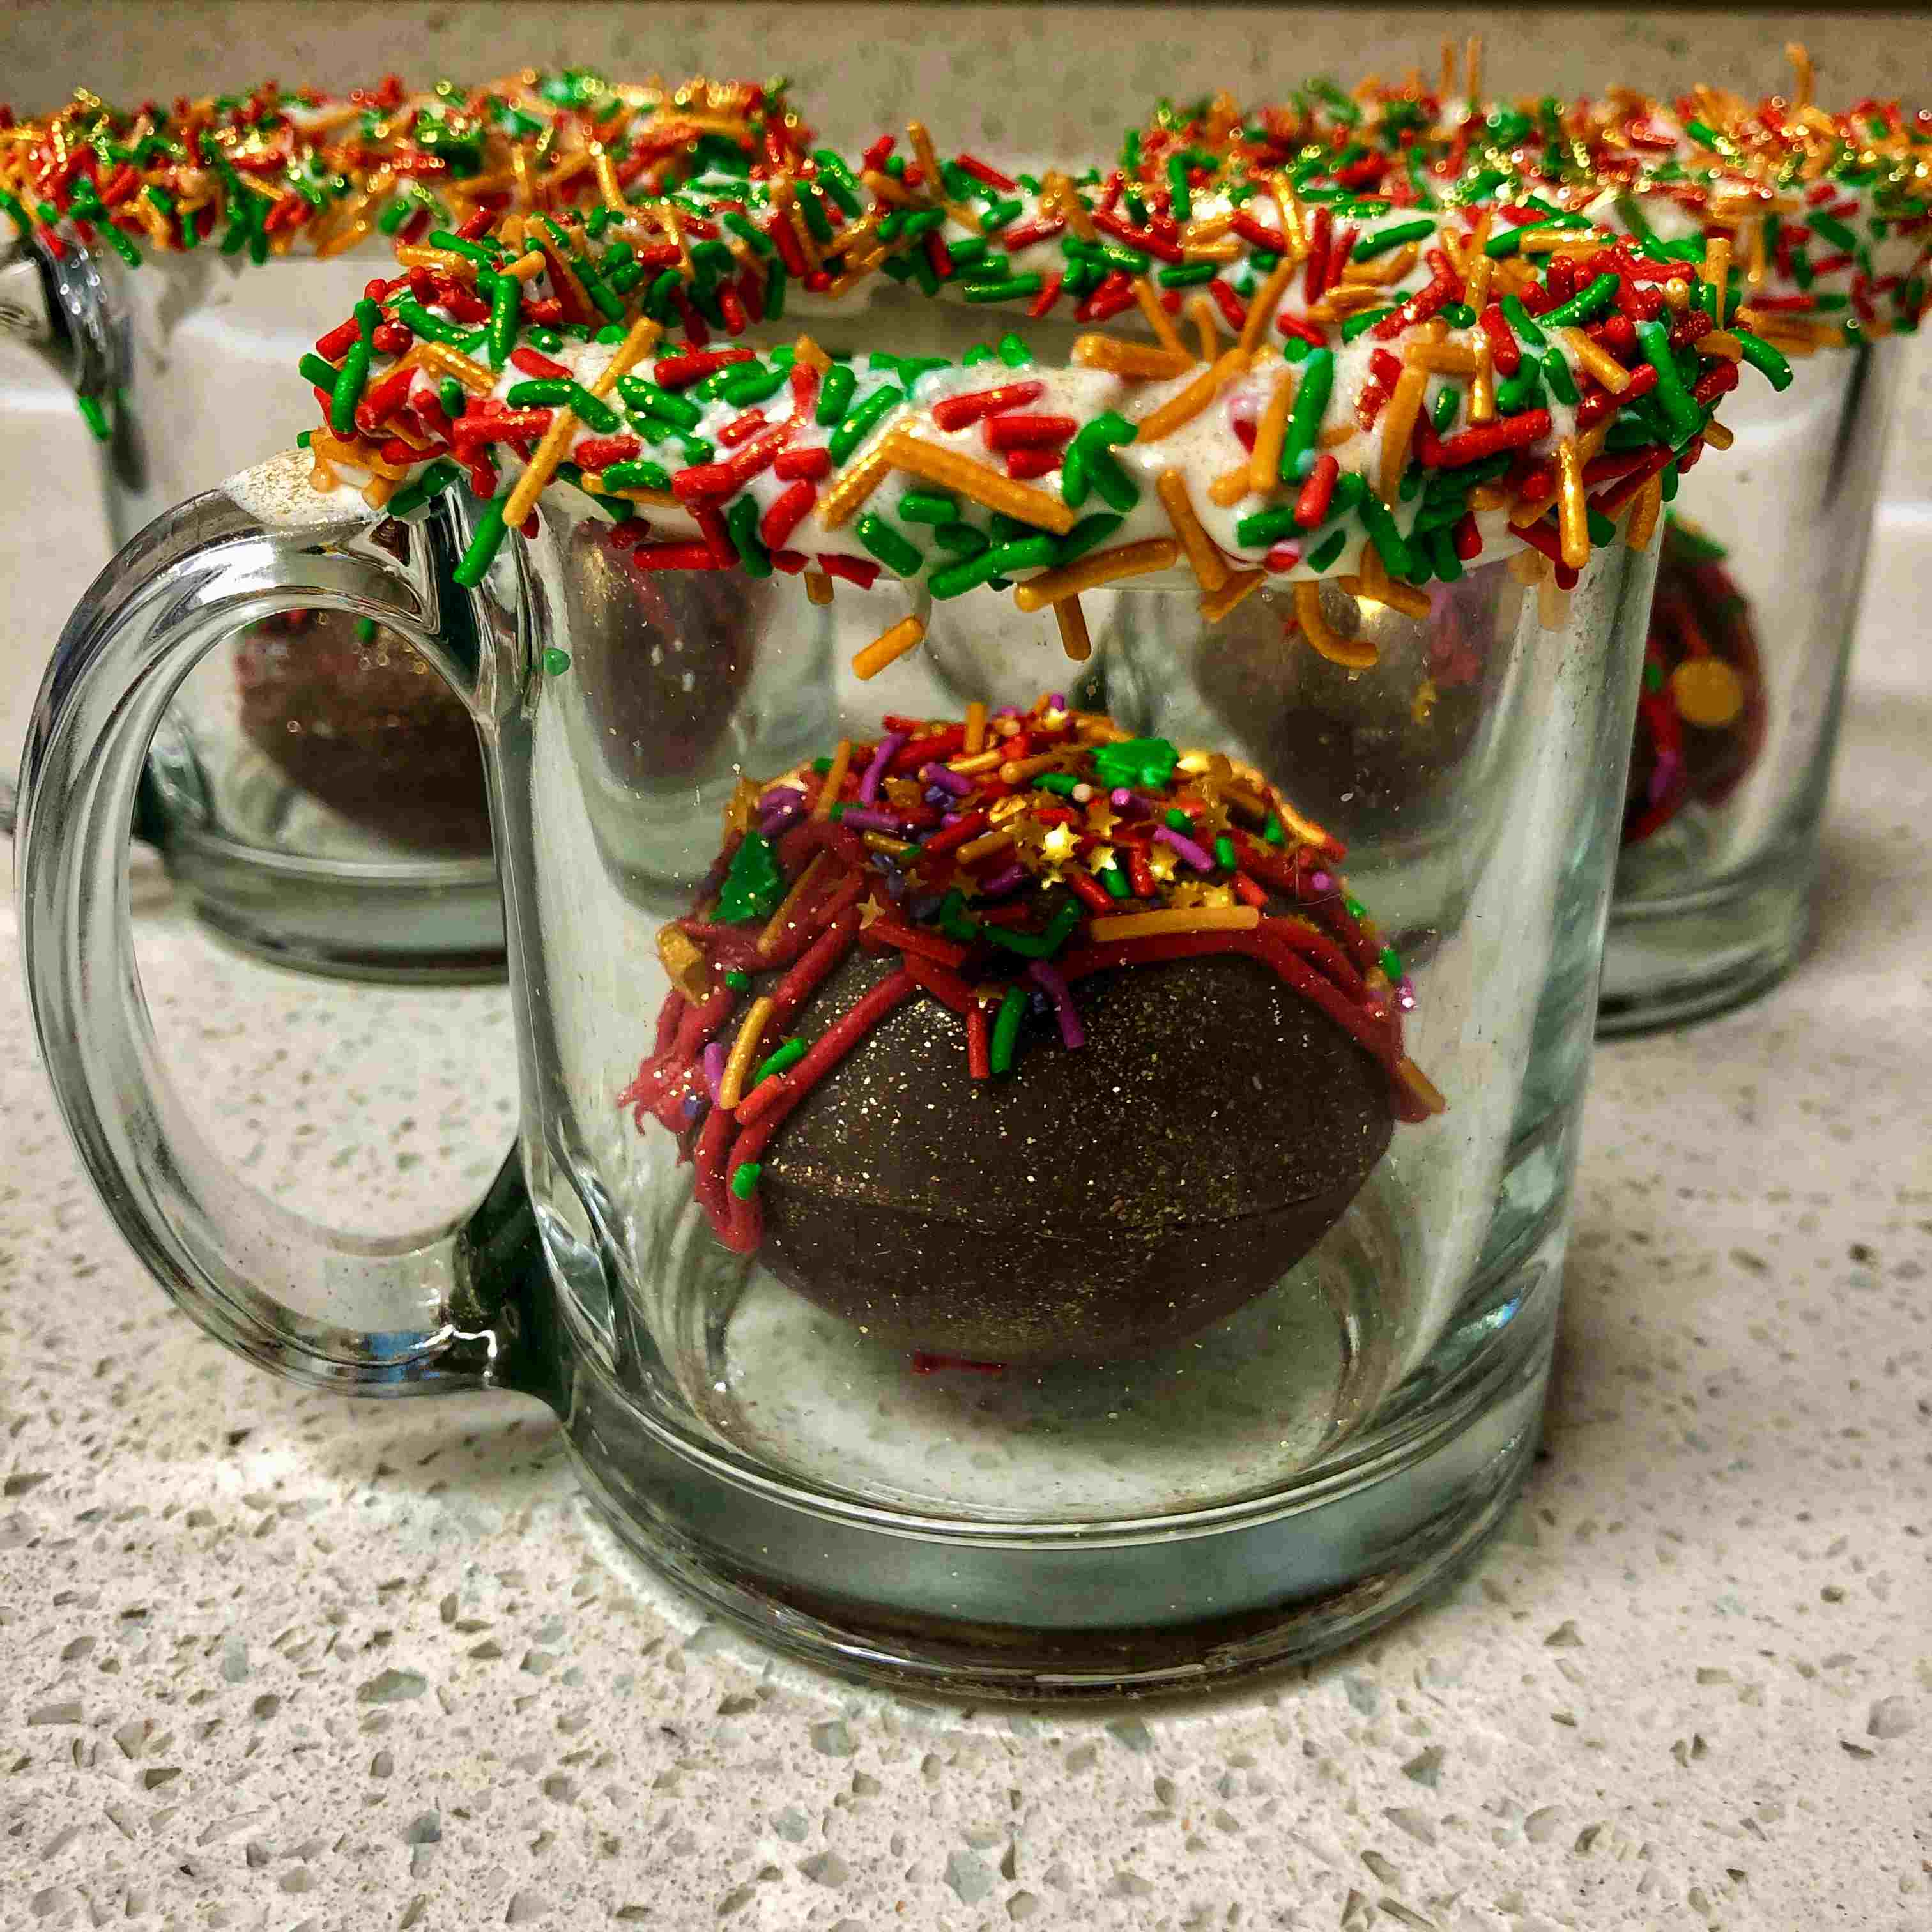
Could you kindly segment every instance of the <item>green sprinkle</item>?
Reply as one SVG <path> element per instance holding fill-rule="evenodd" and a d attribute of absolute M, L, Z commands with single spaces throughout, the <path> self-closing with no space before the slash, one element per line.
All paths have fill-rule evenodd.
<path fill-rule="evenodd" d="M 1093 754 L 1095 773 L 1109 789 L 1126 787 L 1162 791 L 1169 782 L 1179 759 L 1178 750 L 1171 742 L 1160 737 L 1140 737 L 1118 741 L 1098 747 Z"/>
<path fill-rule="evenodd" d="M 740 1200 L 749 1199 L 758 1189 L 762 1172 L 762 1163 L 757 1161 L 744 1161 L 735 1168 L 731 1174 L 730 1184 L 733 1195 Z"/>
<path fill-rule="evenodd" d="M 685 431 L 695 428 L 701 419 L 702 410 L 686 398 L 666 391 L 634 374 L 620 376 L 616 386 L 620 394 L 627 404 Z"/>
<path fill-rule="evenodd" d="M 1164 815 L 1164 822 L 1168 829 L 1191 835 L 1193 829 L 1193 820 L 1186 812 L 1178 807 L 1168 808 Z"/>
<path fill-rule="evenodd" d="M 788 1039 L 757 1066 L 748 1087 L 753 1088 L 766 1079 L 784 1073 L 803 1058 L 807 1048 L 802 1038 L 794 1036 Z"/>
<path fill-rule="evenodd" d="M 1496 403 L 1499 415 L 1511 416 L 1538 404 L 1542 393 L 1542 365 L 1534 355 L 1525 354 L 1516 374 L 1501 379 L 1496 384 Z"/>
<path fill-rule="evenodd" d="M 670 474 L 663 466 L 643 458 L 626 463 L 609 466 L 602 473 L 607 492 L 638 488 L 668 491 L 671 487 Z"/>
<path fill-rule="evenodd" d="M 1405 576 L 1412 560 L 1409 548 L 1395 523 L 1392 512 L 1372 491 L 1364 494 L 1358 513 L 1383 565 L 1392 577 Z"/>
<path fill-rule="evenodd" d="M 901 577 L 914 576 L 923 567 L 926 560 L 920 550 L 881 516 L 869 512 L 859 517 L 855 525 L 855 532 L 868 551 Z"/>
<path fill-rule="evenodd" d="M 1821 213 L 1814 213 L 1808 217 L 1809 224 L 1814 232 L 1833 243 L 1839 250 L 1855 252 L 1859 246 L 1858 238 L 1853 231 L 1840 220 Z"/>
<path fill-rule="evenodd" d="M 1264 842 L 1280 848 L 1286 843 L 1286 832 L 1279 816 L 1270 812 L 1265 823 L 1263 832 Z"/>
<path fill-rule="evenodd" d="M 1454 548 L 1451 530 L 1447 526 L 1437 527 L 1429 532 L 1424 540 L 1433 574 L 1450 584 L 1460 580 L 1463 574 L 1463 566 Z"/>
<path fill-rule="evenodd" d="M 836 362 L 826 372 L 823 380 L 814 419 L 820 426 L 831 427 L 838 424 L 844 417 L 856 386 L 856 376 L 849 365 Z"/>
<path fill-rule="evenodd" d="M 1192 218 L 1192 200 L 1189 182 L 1189 170 L 1186 157 L 1177 153 L 1168 158 L 1166 170 L 1172 200 L 1171 214 L 1176 222 L 1186 222 Z"/>
<path fill-rule="evenodd" d="M 1066 534 L 1059 539 L 1053 562 L 1057 566 L 1071 562 L 1104 542 L 1120 528 L 1124 520 L 1121 515 L 1098 512 L 1080 519 Z"/>
<path fill-rule="evenodd" d="M 1038 294 L 1044 285 L 1044 278 L 1039 273 L 1030 272 L 996 280 L 978 283 L 962 289 L 965 301 L 973 303 L 990 303 Z"/>
<path fill-rule="evenodd" d="M 501 496 L 491 499 L 485 507 L 476 532 L 464 556 L 452 572 L 454 580 L 463 588 L 474 589 L 481 584 L 493 562 L 505 537 L 504 510 L 507 499 Z"/>
<path fill-rule="evenodd" d="M 1543 358 L 1541 365 L 1550 391 L 1558 401 L 1567 405 L 1575 405 L 1580 397 L 1566 358 L 1560 347 L 1552 346 Z"/>
<path fill-rule="evenodd" d="M 1360 920 L 1367 916 L 1366 907 L 1352 896 L 1345 896 L 1343 903 L 1345 909 L 1352 918 Z"/>
<path fill-rule="evenodd" d="M 1312 352 L 1306 362 L 1284 436 L 1277 474 L 1282 482 L 1298 481 L 1299 462 L 1304 454 L 1312 452 L 1331 392 L 1334 371 L 1334 352 L 1325 347 Z"/>
<path fill-rule="evenodd" d="M 721 923 L 738 924 L 769 920 L 783 900 L 786 888 L 772 842 L 755 831 L 747 832 L 734 855 L 718 897 L 715 916 Z"/>
<path fill-rule="evenodd" d="M 1238 854 L 1231 838 L 1225 834 L 1216 838 L 1213 849 L 1218 865 L 1232 872 L 1238 868 Z"/>
<path fill-rule="evenodd" d="M 1540 350 L 1546 345 L 1546 336 L 1517 296 L 1507 294 L 1500 298 L 1498 307 L 1514 334 L 1522 345 Z"/>
<path fill-rule="evenodd" d="M 1164 288 L 1178 288 L 1202 285 L 1214 280 L 1222 266 L 1217 262 L 1211 261 L 1166 266 L 1160 271 L 1156 278 L 1160 286 Z"/>
<path fill-rule="evenodd" d="M 354 626 L 354 635 L 359 644 L 366 645 L 374 643 L 378 628 L 373 620 L 364 617 L 357 620 Z"/>
<path fill-rule="evenodd" d="M 1668 328 L 1660 321 L 1653 320 L 1639 323 L 1636 330 L 1640 346 L 1658 375 L 1654 395 L 1664 413 L 1672 447 L 1681 446 L 1702 429 L 1704 415 L 1684 384 L 1670 349 Z"/>
<path fill-rule="evenodd" d="M 904 392 L 895 384 L 883 386 L 857 406 L 833 432 L 827 443 L 833 464 L 842 464 L 890 411 L 906 400 Z"/>
<path fill-rule="evenodd" d="M 571 663 L 569 652 L 554 646 L 545 649 L 542 655 L 542 667 L 546 674 L 553 676 L 561 676 L 568 670 Z"/>
<path fill-rule="evenodd" d="M 1027 997 L 1024 991 L 1016 986 L 1009 989 L 1001 1002 L 993 1026 L 989 1055 L 991 1071 L 997 1076 L 1011 1071 L 1021 1022 L 1026 1009 Z"/>
<path fill-rule="evenodd" d="M 772 567 L 770 555 L 758 532 L 761 512 L 756 499 L 747 494 L 734 501 L 724 517 L 725 528 L 736 550 L 742 568 L 748 577 L 761 578 L 771 575 Z"/>
<path fill-rule="evenodd" d="M 1076 902 L 1062 904 L 1042 933 L 1035 935 L 1001 927 L 985 927 L 983 935 L 992 944 L 1028 958 L 1050 959 L 1060 951 L 1080 922 L 1082 911 Z"/>
<path fill-rule="evenodd" d="M 1346 317 L 1341 325 L 1341 337 L 1344 343 L 1352 342 L 1380 321 L 1396 311 L 1391 306 L 1358 311 Z M 1304 358 L 1312 346 L 1303 342 L 1300 345 Z M 1299 341 L 1300 338 L 1291 338 L 1291 342 Z"/>
<path fill-rule="evenodd" d="M 409 297 L 398 297 L 389 303 L 397 318 L 418 337 L 466 350 L 472 340 L 472 331 L 436 317 Z"/>
<path fill-rule="evenodd" d="M 516 278 L 506 274 L 499 277 L 491 296 L 490 313 L 486 326 L 488 361 L 492 369 L 500 370 L 506 365 L 514 343 L 520 312 L 521 285 Z"/>
<path fill-rule="evenodd" d="M 991 548 L 990 540 L 983 531 L 962 520 L 938 526 L 933 530 L 934 541 L 945 550 L 965 557 L 976 557 Z"/>
<path fill-rule="evenodd" d="M 757 361 L 734 365 L 728 370 L 716 392 L 718 398 L 734 408 L 746 408 L 770 398 L 786 384 L 788 372 L 782 367 L 768 368 Z"/>
<path fill-rule="evenodd" d="M 1122 868 L 1118 862 L 1109 862 L 1104 865 L 1096 865 L 1094 870 L 1112 898 L 1117 900 L 1124 900 L 1131 896 L 1131 888 Z M 1111 851 L 1108 856 L 1112 860 Z"/>
<path fill-rule="evenodd" d="M 1461 393 L 1453 386 L 1445 386 L 1438 394 L 1432 408 L 1432 419 L 1434 429 L 1438 435 L 1447 434 L 1455 422 L 1460 408 Z"/>
<path fill-rule="evenodd" d="M 1606 272 L 1597 278 L 1568 301 L 1542 316 L 1540 324 L 1546 330 L 1581 325 L 1592 320 L 1615 300 L 1619 280 L 1615 274 Z"/>
<path fill-rule="evenodd" d="M 898 514 L 903 520 L 931 525 L 946 524 L 958 520 L 958 501 L 950 494 L 933 491 L 909 490 L 900 499 L 898 506 Z"/>
<path fill-rule="evenodd" d="M 1742 358 L 1768 380 L 1774 391 L 1782 391 L 1791 386 L 1792 371 L 1789 361 L 1762 338 L 1742 328 L 1733 328 L 1742 347 Z"/>
<path fill-rule="evenodd" d="M 332 391 L 338 374 L 337 368 L 311 351 L 302 356 L 298 365 L 298 372 L 305 381 L 314 386 Z"/>
<path fill-rule="evenodd" d="M 338 438 L 352 436 L 356 431 L 355 412 L 367 384 L 373 352 L 372 338 L 382 317 L 376 304 L 365 298 L 356 303 L 355 316 L 360 333 L 357 340 L 351 345 L 335 377 L 329 410 L 330 428 Z"/>
<path fill-rule="evenodd" d="M 724 985 L 733 990 L 743 990 L 749 988 L 752 984 L 752 976 L 746 971 L 734 969 L 726 972 L 723 976 Z"/>
<path fill-rule="evenodd" d="M 1019 336 L 1010 332 L 1001 337 L 997 347 L 997 352 L 1002 362 L 1010 368 L 1030 367 L 1034 359 L 1031 350 Z"/>
<path fill-rule="evenodd" d="M 935 601 L 945 601 L 986 584 L 998 574 L 994 548 L 988 542 L 984 548 L 958 562 L 932 571 L 926 580 L 926 588 Z M 964 525 L 944 527 L 935 532 L 935 538 L 944 544 L 948 529 L 970 527 Z"/>
<path fill-rule="evenodd" d="M 405 516 L 421 507 L 459 481 L 460 472 L 454 464 L 440 459 L 433 463 L 414 481 L 398 490 L 386 505 L 386 513 L 392 517 Z"/>
<path fill-rule="evenodd" d="M 1318 574 L 1328 570 L 1339 560 L 1347 542 L 1347 532 L 1338 527 L 1304 559 L 1311 568 Z"/>
<path fill-rule="evenodd" d="M 1299 527 L 1293 506 L 1281 506 L 1251 514 L 1238 520 L 1235 529 L 1236 542 L 1244 548 L 1268 548 L 1276 542 L 1294 534 Z"/>
<path fill-rule="evenodd" d="M 1378 963 L 1387 977 L 1392 982 L 1399 981 L 1403 976 L 1403 965 L 1400 956 L 1393 946 L 1383 949 L 1379 956 Z"/>
<path fill-rule="evenodd" d="M 1436 225 L 1428 220 L 1414 220 L 1396 224 L 1358 240 L 1350 254 L 1355 262 L 1368 262 L 1409 242 L 1422 241 L 1435 235 Z"/>
<path fill-rule="evenodd" d="M 1080 781 L 1072 774 L 1066 772 L 1048 772 L 1039 774 L 1030 782 L 1034 788 L 1044 790 L 1060 797 L 1070 797 Z"/>

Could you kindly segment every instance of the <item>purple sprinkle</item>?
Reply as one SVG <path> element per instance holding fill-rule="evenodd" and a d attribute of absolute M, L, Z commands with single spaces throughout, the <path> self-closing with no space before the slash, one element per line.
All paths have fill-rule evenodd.
<path fill-rule="evenodd" d="M 1678 754 L 1664 751 L 1658 755 L 1648 783 L 1647 802 L 1653 805 L 1659 803 L 1669 795 L 1679 775 L 1682 766 Z"/>
<path fill-rule="evenodd" d="M 966 796 L 974 788 L 972 782 L 964 776 L 951 770 L 942 764 L 929 763 L 922 768 L 920 776 L 927 784 L 940 789 L 956 798 Z"/>
<path fill-rule="evenodd" d="M 1006 705 L 998 708 L 992 715 L 995 719 L 1020 718 L 1022 714 L 1018 707 L 1012 705 Z"/>
<path fill-rule="evenodd" d="M 805 806 L 795 794 L 788 794 L 794 802 L 768 811 L 760 821 L 759 829 L 761 836 L 768 840 L 773 838 L 804 817 Z"/>
<path fill-rule="evenodd" d="M 1154 838 L 1168 845 L 1198 872 L 1209 873 L 1214 871 L 1216 862 L 1211 854 L 1190 837 L 1165 824 L 1155 830 Z"/>
<path fill-rule="evenodd" d="M 1147 815 L 1148 808 L 1135 793 L 1126 788 L 1117 788 L 1109 794 L 1112 805 L 1124 815 L 1131 818 L 1138 818 Z"/>
<path fill-rule="evenodd" d="M 1056 1014 L 1064 1045 L 1070 1049 L 1079 1048 L 1084 1045 L 1084 1037 L 1070 988 L 1062 973 L 1056 967 L 1042 960 L 1030 962 L 1027 968 L 1028 976 L 1046 992 Z"/>
<path fill-rule="evenodd" d="M 1048 694 L 1048 703 L 1049 709 L 1063 712 L 1067 708 L 1066 694 L 1063 692 L 1054 692 Z"/>
<path fill-rule="evenodd" d="M 903 836 L 907 828 L 901 820 L 883 811 L 847 806 L 841 815 L 841 824 L 861 831 L 870 831 L 893 836 Z"/>
<path fill-rule="evenodd" d="M 1309 882 L 1312 888 L 1317 892 L 1328 892 L 1332 889 L 1334 883 L 1332 876 L 1324 872 L 1318 871 L 1312 874 Z"/>
<path fill-rule="evenodd" d="M 891 760 L 909 740 L 908 734 L 892 733 L 880 742 L 862 777 L 859 790 L 859 798 L 868 806 L 875 802 L 880 785 Z"/>
<path fill-rule="evenodd" d="M 786 806 L 803 802 L 804 794 L 800 788 L 788 784 L 772 787 L 762 794 L 757 801 L 758 809 L 761 812 L 768 812 Z"/>
<path fill-rule="evenodd" d="M 714 1040 L 706 1045 L 702 1057 L 702 1067 L 713 1102 L 717 1102 L 721 1096 L 722 1081 L 728 1060 L 728 1051 L 722 1041 Z"/>
<path fill-rule="evenodd" d="M 1016 861 L 994 876 L 981 882 L 980 890 L 983 896 L 1004 896 L 1024 883 L 1028 876 L 1024 867 Z"/>

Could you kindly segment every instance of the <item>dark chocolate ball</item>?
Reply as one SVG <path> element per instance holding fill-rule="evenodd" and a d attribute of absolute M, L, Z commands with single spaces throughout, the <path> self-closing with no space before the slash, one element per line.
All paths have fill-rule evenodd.
<path fill-rule="evenodd" d="M 765 1150 L 760 1187 L 766 1232 L 760 1258 L 813 1304 L 912 1350 L 1014 1366 L 1124 1358 L 1174 1342 L 1226 1316 L 1277 1282 L 1340 1218 L 1389 1144 L 1393 1126 L 1386 1072 L 1344 1032 L 1259 963 L 1231 955 L 1094 974 L 1075 988 L 1088 1043 L 1066 1050 L 1050 1016 L 1029 1016 L 1014 1071 L 986 1082 L 970 1078 L 962 1022 L 929 998 L 916 998 L 888 1016 L 803 1102 Z M 814 1039 L 892 968 L 856 952 L 801 1011 L 791 1031 Z"/>
<path fill-rule="evenodd" d="M 357 638 L 355 620 L 337 613 L 313 611 L 256 627 L 240 641 L 235 656 L 242 728 L 247 738 L 296 788 L 357 824 L 411 850 L 457 854 L 486 854 L 492 844 L 483 769 L 475 726 L 464 706 L 436 669 L 399 637 L 381 628 L 368 643 Z"/>

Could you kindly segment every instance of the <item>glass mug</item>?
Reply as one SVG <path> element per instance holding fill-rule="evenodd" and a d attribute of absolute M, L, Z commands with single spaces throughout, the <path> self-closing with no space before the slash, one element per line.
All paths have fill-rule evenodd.
<path fill-rule="evenodd" d="M 370 1395 L 508 1387 L 554 1406 L 590 1495 L 646 1560 L 768 1640 L 847 1671 L 975 1694 L 1057 1696 L 1196 1685 L 1337 1646 L 1413 1604 L 1495 1528 L 1529 1463 L 1550 1363 L 1569 1212 L 1567 1166 L 1523 1192 L 1518 1118 L 1580 1085 L 1655 556 L 1614 544 L 1594 555 L 1553 631 L 1505 562 L 1474 567 L 1418 620 L 1324 590 L 1331 623 L 1379 638 L 1390 675 L 1304 678 L 1277 652 L 1220 663 L 1178 594 L 1124 590 L 1111 628 L 1139 640 L 1044 700 L 1048 719 L 1104 698 L 1135 745 L 1215 735 L 1348 842 L 1346 878 L 1397 950 L 1408 1054 L 1447 1097 L 1447 1112 L 1311 1148 L 1357 1166 L 1315 1230 L 1275 1249 L 1302 1209 L 1292 1124 L 1378 1069 L 1324 1034 L 1254 961 L 1180 962 L 1092 978 L 1082 1052 L 1022 1000 L 1022 1055 L 1006 1088 L 968 1081 L 971 1033 L 939 1004 L 915 998 L 852 1050 L 765 1149 L 766 1246 L 719 1239 L 681 1139 L 640 1106 L 640 1069 L 697 1009 L 669 1001 L 658 934 L 718 886 L 723 814 L 798 810 L 748 790 L 896 718 L 1036 703 L 1072 668 L 986 596 L 932 608 L 904 587 L 838 592 L 880 631 L 914 607 L 932 617 L 929 644 L 862 685 L 835 668 L 832 621 L 782 579 L 640 573 L 605 524 L 547 499 L 538 538 L 506 547 L 473 595 L 452 587 L 470 513 L 450 492 L 410 525 L 316 498 L 286 458 L 167 514 L 123 550 L 69 623 L 30 740 L 20 885 L 30 992 L 45 1059 L 85 1162 L 140 1256 L 196 1321 L 248 1357 L 303 1382 Z M 316 607 L 387 624 L 433 657 L 478 722 L 502 861 L 524 1101 L 518 1147 L 472 1214 L 408 1240 L 370 1241 L 309 1226 L 246 1187 L 202 1142 L 163 1077 L 130 964 L 122 868 L 128 799 L 176 684 L 236 623 Z M 1416 728 L 1414 669 L 1454 657 L 1465 674 L 1431 728 Z M 1302 1012 L 1303 1045 L 1250 1024 L 1264 994 Z M 1022 1144 L 996 1106 L 1046 1109 L 1054 1137 Z M 1007 1363 L 962 1346 L 991 1325 L 1022 1338 Z M 868 900 L 903 889 L 886 838 Z M 1099 1168 L 1134 1179 L 1082 1206 Z"/>
<path fill-rule="evenodd" d="M 1612 1034 L 1693 1018 L 1748 1000 L 1781 978 L 1802 950 L 1891 412 L 1911 338 L 1894 335 L 1862 346 L 1826 347 L 1793 361 L 1794 382 L 1784 394 L 1745 384 L 1724 411 L 1736 445 L 1720 460 L 1700 464 L 1683 479 L 1664 545 L 1604 968 L 1600 1026 Z"/>
<path fill-rule="evenodd" d="M 481 759 L 469 713 L 401 637 L 337 616 L 313 612 L 236 631 L 184 679 L 155 740 L 136 821 L 202 920 L 236 943 L 286 964 L 353 976 L 419 980 L 494 976 L 503 969 L 502 918 Z M 272 443 L 292 442 L 313 411 L 292 373 L 314 334 L 299 319 L 346 313 L 362 292 L 374 257 L 352 251 L 329 260 L 290 254 L 259 264 L 212 249 L 156 258 L 137 270 L 75 247 L 69 256 L 86 278 L 86 298 L 68 303 L 114 346 L 118 375 L 98 390 L 107 430 L 101 472 L 109 526 L 123 543 L 165 508 L 219 482 Z"/>

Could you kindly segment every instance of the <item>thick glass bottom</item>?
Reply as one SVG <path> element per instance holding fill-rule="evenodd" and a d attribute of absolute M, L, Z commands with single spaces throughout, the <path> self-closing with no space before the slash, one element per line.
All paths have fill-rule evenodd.
<path fill-rule="evenodd" d="M 1808 838 L 1802 854 L 1784 850 L 1745 872 L 1694 892 L 1613 900 L 1605 951 L 1598 1024 L 1600 1036 L 1617 1036 L 1685 1023 L 1727 1011 L 1767 992 L 1796 962 L 1807 933 L 1815 850 Z"/>
<path fill-rule="evenodd" d="M 276 964 L 330 976 L 386 982 L 463 982 L 501 979 L 506 970 L 502 898 L 494 862 L 488 857 L 369 862 L 309 857 L 242 844 L 178 823 L 169 825 L 162 848 L 169 875 L 206 925 L 231 944 Z"/>
<path fill-rule="evenodd" d="M 836 1672 L 956 1696 L 1063 1699 L 1198 1689 L 1327 1652 L 1364 1634 L 1418 1602 L 1478 1550 L 1501 1518 L 1533 1454 L 1553 1342 L 1564 1234 L 1558 1203 L 1539 1241 L 1522 1243 L 1468 1288 L 1448 1336 L 1374 1417 L 1329 1454 L 1241 1500 L 1209 1508 L 1056 1522 L 916 1514 L 819 1491 L 668 1432 L 626 1395 L 598 1354 L 575 1350 L 566 1406 L 568 1438 L 588 1491 L 626 1545 L 652 1568 L 766 1642 Z M 1158 1455 L 1158 1441 L 1141 1441 L 1137 1454 Z"/>

